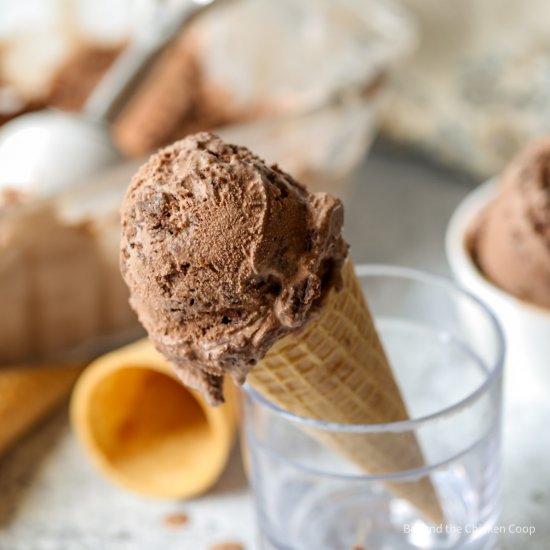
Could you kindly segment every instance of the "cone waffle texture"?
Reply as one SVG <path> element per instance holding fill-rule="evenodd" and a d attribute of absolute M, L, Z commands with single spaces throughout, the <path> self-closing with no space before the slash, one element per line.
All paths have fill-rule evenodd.
<path fill-rule="evenodd" d="M 325 421 L 348 424 L 370 424 L 394 422 L 408 419 L 408 413 L 379 339 L 352 264 L 349 260 L 342 270 L 343 288 L 329 295 L 320 317 L 309 323 L 304 330 L 286 336 L 276 343 L 262 361 L 248 376 L 249 384 L 271 401 L 295 414 Z M 343 455 L 370 474 L 388 474 L 420 468 L 426 464 L 415 436 L 412 432 L 380 433 L 338 433 L 312 428 L 311 433 L 326 445 Z M 429 477 L 407 483 L 387 482 L 389 489 L 406 499 L 436 525 L 445 519 Z"/>
<path fill-rule="evenodd" d="M 0 454 L 67 397 L 75 381 L 82 369 L 81 365 L 41 366 L 34 367 L 12 367 L 0 369 Z"/>

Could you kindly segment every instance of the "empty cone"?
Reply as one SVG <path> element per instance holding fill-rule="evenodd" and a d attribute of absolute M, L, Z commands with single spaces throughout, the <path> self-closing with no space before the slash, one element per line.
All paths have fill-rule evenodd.
<path fill-rule="evenodd" d="M 66 398 L 82 369 L 82 365 L 40 365 L 35 367 L 9 367 L 0 369 L 0 454 Z"/>
<path fill-rule="evenodd" d="M 320 317 L 308 324 L 304 330 L 286 336 L 278 341 L 247 378 L 250 385 L 272 402 L 295 414 L 329 422 L 348 424 L 371 424 L 397 422 L 409 419 L 407 410 L 373 323 L 359 282 L 355 274 L 352 262 L 348 261 L 342 271 L 343 285 L 341 290 L 332 292 L 322 310 Z M 413 432 L 377 433 L 336 433 L 312 429 L 313 434 L 325 444 L 340 453 L 370 474 L 386 474 L 418 469 L 425 465 L 424 457 Z M 391 491 L 407 500 L 428 519 L 435 524 L 443 523 L 444 517 L 435 491 L 429 477 L 407 483 L 386 483 Z"/>
<path fill-rule="evenodd" d="M 172 367 L 147 339 L 140 341 L 107 354 L 94 361 L 78 381 L 71 400 L 71 418 L 74 431 L 83 449 L 96 467 L 106 476 L 120 486 L 137 493 L 152 497 L 171 498 L 191 498 L 204 492 L 216 482 L 226 466 L 233 444 L 236 426 L 235 394 L 229 390 L 226 405 L 217 408 L 209 407 L 199 394 L 184 387 L 179 381 Z"/>

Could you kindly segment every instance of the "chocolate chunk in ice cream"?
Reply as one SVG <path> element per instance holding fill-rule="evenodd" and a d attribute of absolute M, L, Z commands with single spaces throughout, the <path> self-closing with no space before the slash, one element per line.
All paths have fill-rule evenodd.
<path fill-rule="evenodd" d="M 469 242 L 473 257 L 480 269 L 488 279 L 507 292 L 521 299 L 543 307 L 550 308 L 550 136 L 539 140 L 529 146 L 515 158 L 502 175 L 499 192 L 496 198 L 481 214 L 470 231 Z"/>
<path fill-rule="evenodd" d="M 310 194 L 301 184 L 275 166 L 269 167 L 246 148 L 228 144 L 208 133 L 200 133 L 181 140 L 152 156 L 133 178 L 122 206 L 121 271 L 131 293 L 130 302 L 155 345 L 173 364 L 184 383 L 202 391 L 211 403 L 223 402 L 223 376 L 227 373 L 238 383 L 243 383 L 249 370 L 262 358 L 278 338 L 301 327 L 316 315 L 324 298 L 334 284 L 338 284 L 340 270 L 349 249 L 342 236 L 343 208 L 340 200 L 325 193 Z"/>

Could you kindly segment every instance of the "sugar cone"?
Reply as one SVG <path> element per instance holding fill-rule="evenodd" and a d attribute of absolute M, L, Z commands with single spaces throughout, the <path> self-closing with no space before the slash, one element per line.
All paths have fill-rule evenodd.
<path fill-rule="evenodd" d="M 226 405 L 215 408 L 209 407 L 199 394 L 182 386 L 167 360 L 145 339 L 98 358 L 87 369 L 76 385 L 71 402 L 71 418 L 74 431 L 83 449 L 92 462 L 108 479 L 133 492 L 153 497 L 168 498 L 190 498 L 206 491 L 217 481 L 225 467 L 233 445 L 236 428 L 236 405 L 234 392 L 229 388 Z"/>
<path fill-rule="evenodd" d="M 41 365 L 30 367 L 23 366 L 2 368 L 0 372 L 0 454 L 50 412 L 67 397 L 75 381 L 82 369 L 82 365 Z"/>
<path fill-rule="evenodd" d="M 250 385 L 271 401 L 295 414 L 325 421 L 348 424 L 372 424 L 408 420 L 408 413 L 379 339 L 352 264 L 348 261 L 342 270 L 343 288 L 339 291 L 333 291 L 324 306 L 320 317 L 307 325 L 305 330 L 285 336 L 275 344 L 261 362 L 247 377 Z M 370 474 L 386 474 L 421 468 L 425 463 L 421 450 L 414 434 L 410 432 L 361 434 L 314 431 L 314 435 Z M 386 483 L 390 490 L 407 500 L 434 524 L 443 523 L 444 517 L 435 490 L 429 478 L 407 483 Z"/>

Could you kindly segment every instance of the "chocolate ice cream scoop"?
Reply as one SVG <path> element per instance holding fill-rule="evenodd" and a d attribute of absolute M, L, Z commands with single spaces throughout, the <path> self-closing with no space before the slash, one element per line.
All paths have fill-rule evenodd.
<path fill-rule="evenodd" d="M 479 267 L 486 277 L 504 290 L 522 299 L 543 307 L 550 308 L 550 136 L 539 140 L 528 147 L 516 157 L 502 175 L 498 197 L 484 210 L 472 229 L 470 235 L 470 243 L 473 255 Z"/>
<path fill-rule="evenodd" d="M 200 133 L 180 141 L 152 156 L 133 178 L 122 206 L 121 270 L 131 292 L 130 302 L 155 345 L 175 366 L 183 382 L 204 392 L 212 404 L 223 401 L 223 375 L 228 372 L 237 383 L 243 383 L 248 372 L 278 338 L 302 326 L 315 315 L 332 285 L 336 284 L 348 247 L 342 237 L 343 207 L 339 200 L 325 193 L 312 194 L 276 166 L 270 167 L 244 147 L 226 144 L 212 134 Z"/>

